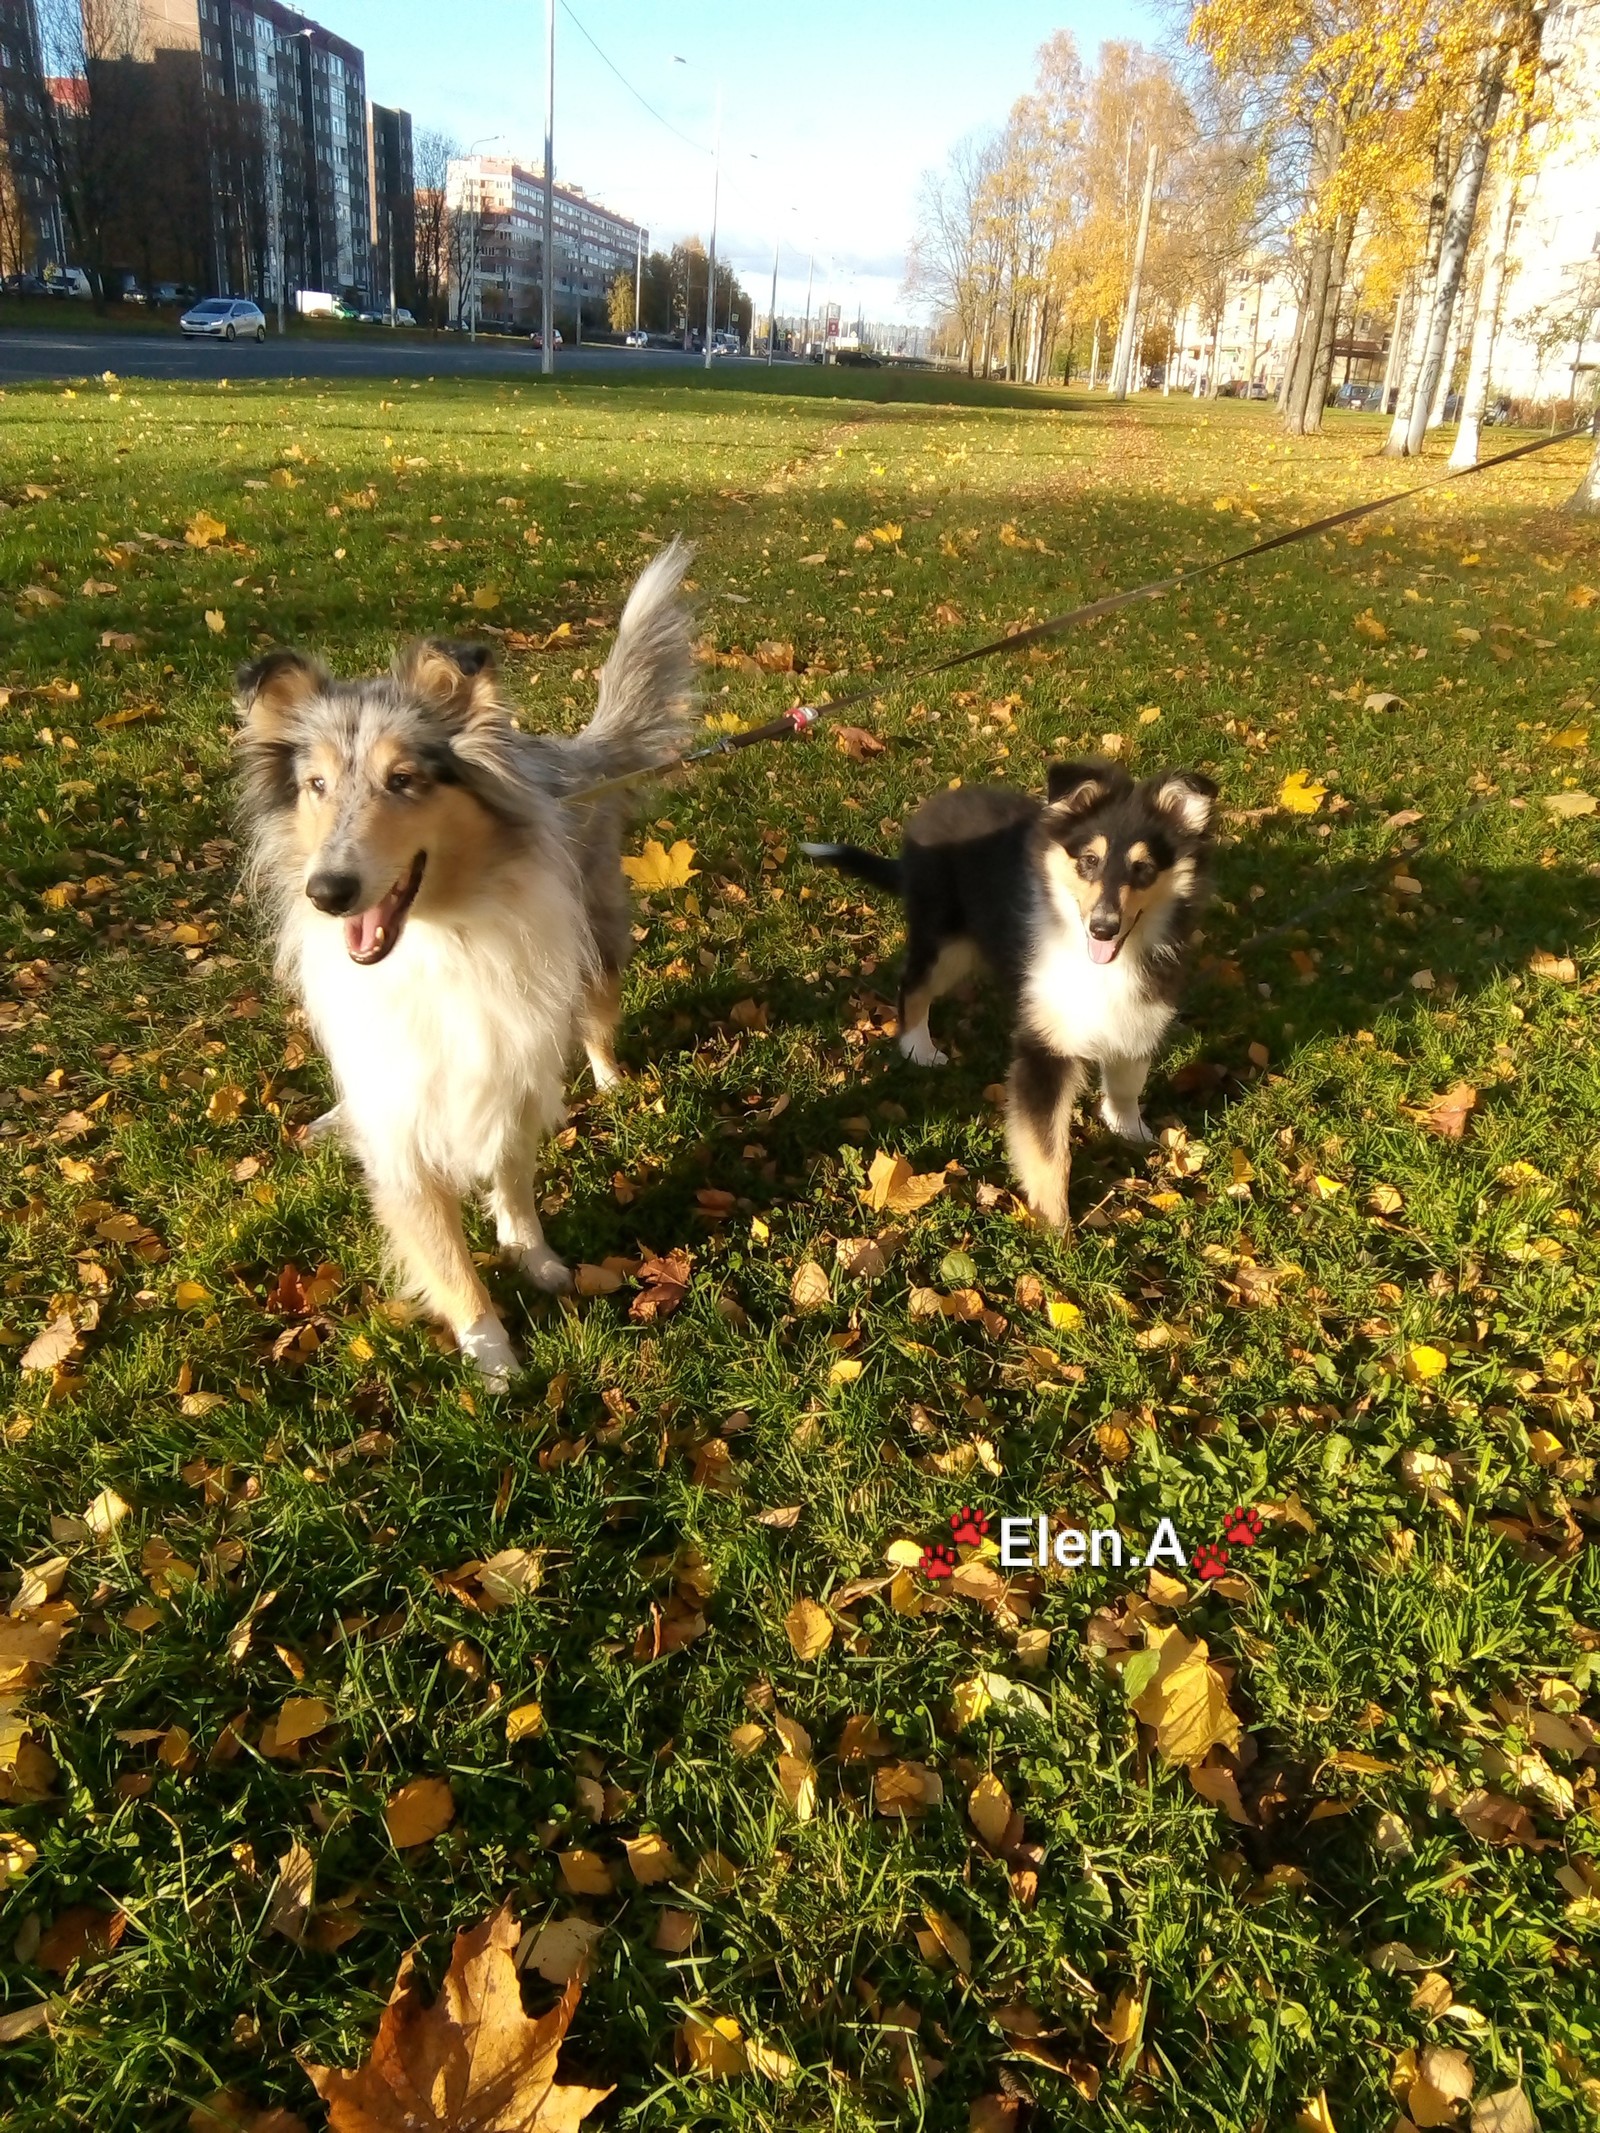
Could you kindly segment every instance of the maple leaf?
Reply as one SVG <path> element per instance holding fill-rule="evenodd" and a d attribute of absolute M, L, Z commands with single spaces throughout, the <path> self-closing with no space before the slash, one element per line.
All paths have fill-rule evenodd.
<path fill-rule="evenodd" d="M 1210 1662 L 1204 1639 L 1189 1640 L 1175 1627 L 1159 1634 L 1150 1630 L 1150 1648 L 1126 1669 L 1130 1698 L 1135 1715 L 1155 1729 L 1157 1750 L 1171 1763 L 1189 1765 L 1203 1762 L 1213 1745 L 1238 1750 L 1241 1724 L 1228 1704 L 1225 1679 Z"/>
<path fill-rule="evenodd" d="M 624 856 L 621 862 L 623 871 L 641 890 L 669 890 L 684 887 L 700 872 L 690 864 L 696 855 L 695 848 L 684 840 L 677 840 L 669 850 L 656 839 L 647 840 L 640 856 Z"/>
<path fill-rule="evenodd" d="M 1327 791 L 1325 784 L 1311 779 L 1307 772 L 1298 770 L 1288 774 L 1281 783 L 1277 803 L 1291 813 L 1312 814 L 1316 812 Z"/>
<path fill-rule="evenodd" d="M 226 630 L 226 619 L 223 611 L 216 609 L 206 609 L 204 616 L 205 624 L 210 633 L 218 635 L 224 634 Z"/>
<path fill-rule="evenodd" d="M 859 1194 L 875 1212 L 912 1213 L 925 1206 L 945 1188 L 944 1173 L 914 1174 L 905 1158 L 880 1152 L 875 1154 L 869 1170 L 867 1188 Z"/>
<path fill-rule="evenodd" d="M 1470 1117 L 1477 1105 L 1479 1092 L 1471 1085 L 1463 1082 L 1457 1084 L 1435 1100 L 1429 1108 L 1419 1114 L 1419 1122 L 1429 1131 L 1443 1138 L 1461 1140 L 1466 1134 Z"/>
<path fill-rule="evenodd" d="M 227 530 L 226 524 L 202 508 L 196 511 L 185 529 L 184 540 L 186 544 L 198 550 L 203 550 L 225 538 Z"/>
<path fill-rule="evenodd" d="M 355 2071 L 308 2065 L 306 2072 L 328 2108 L 331 2133 L 490 2133 L 571 2133 L 613 2090 L 555 2082 L 559 2051 L 581 1996 L 581 1978 L 573 1975 L 555 2006 L 538 2019 L 526 2016 L 515 1958 L 522 1933 L 509 1905 L 457 1939 L 437 2000 L 424 2006 L 410 1953 L 403 1959 L 369 2059 Z"/>

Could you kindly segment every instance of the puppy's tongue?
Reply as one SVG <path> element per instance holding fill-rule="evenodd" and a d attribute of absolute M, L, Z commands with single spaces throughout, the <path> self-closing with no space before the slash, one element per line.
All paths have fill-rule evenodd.
<path fill-rule="evenodd" d="M 1122 944 L 1123 936 L 1120 934 L 1109 939 L 1103 939 L 1091 934 L 1087 937 L 1090 960 L 1097 965 L 1106 965 L 1114 960 Z"/>

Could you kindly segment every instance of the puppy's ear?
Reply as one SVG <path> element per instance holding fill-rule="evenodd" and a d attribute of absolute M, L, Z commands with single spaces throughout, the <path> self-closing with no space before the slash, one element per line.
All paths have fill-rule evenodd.
<path fill-rule="evenodd" d="M 1057 762 L 1050 765 L 1047 772 L 1047 797 L 1053 812 L 1069 818 L 1085 814 L 1110 795 L 1123 775 L 1110 764 L 1095 759 L 1068 763 Z"/>
<path fill-rule="evenodd" d="M 1151 804 L 1172 818 L 1185 833 L 1194 836 L 1204 835 L 1209 829 L 1219 789 L 1213 780 L 1199 772 L 1186 771 L 1167 774 L 1152 782 L 1149 795 Z"/>
<path fill-rule="evenodd" d="M 234 703 L 237 716 L 252 737 L 269 743 L 287 738 L 301 709 L 329 685 L 330 677 L 321 665 L 295 649 L 277 648 L 238 669 L 235 679 Z"/>
<path fill-rule="evenodd" d="M 486 645 L 442 639 L 429 639 L 412 644 L 397 656 L 394 671 L 406 693 L 420 700 L 448 722 L 463 726 L 503 712 L 498 697 L 496 659 Z"/>

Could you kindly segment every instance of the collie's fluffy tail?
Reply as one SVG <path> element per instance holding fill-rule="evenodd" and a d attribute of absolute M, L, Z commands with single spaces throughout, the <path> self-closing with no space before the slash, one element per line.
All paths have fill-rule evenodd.
<path fill-rule="evenodd" d="M 559 743 L 564 781 L 570 791 L 672 762 L 686 748 L 691 734 L 697 693 L 688 606 L 682 595 L 682 583 L 694 550 L 677 537 L 653 559 L 635 583 L 624 608 L 613 649 L 601 673 L 597 713 L 585 729 Z"/>
<path fill-rule="evenodd" d="M 904 881 L 901 862 L 849 844 L 800 843 L 799 849 L 811 862 L 830 867 L 897 895 L 902 894 Z"/>

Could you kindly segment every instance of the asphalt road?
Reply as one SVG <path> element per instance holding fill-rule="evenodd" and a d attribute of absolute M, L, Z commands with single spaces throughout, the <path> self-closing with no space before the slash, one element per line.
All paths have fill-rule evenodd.
<path fill-rule="evenodd" d="M 373 327 L 366 334 L 313 339 L 297 336 L 228 343 L 153 334 L 63 331 L 32 327 L 0 330 L 0 383 L 81 378 L 112 370 L 120 376 L 186 380 L 304 377 L 441 377 L 496 375 L 538 378 L 541 358 L 525 339 L 486 335 L 475 343 L 460 333 L 424 338 Z M 626 375 L 630 367 L 690 369 L 702 366 L 703 357 L 669 349 L 630 350 L 601 345 L 558 350 L 557 370 Z M 719 358 L 717 362 L 749 362 L 760 358 Z"/>

